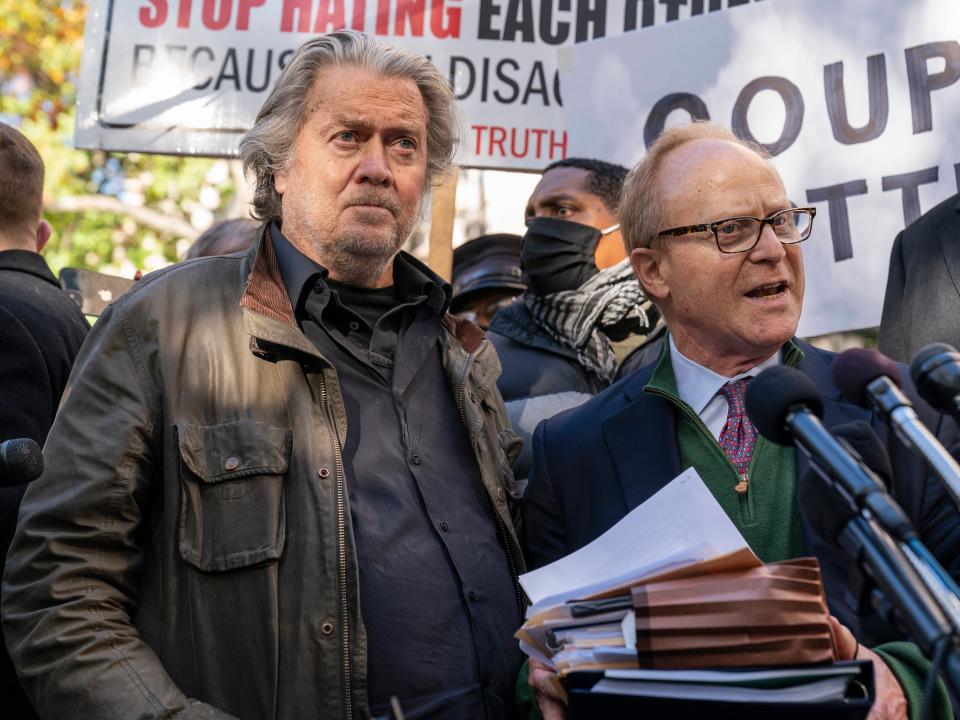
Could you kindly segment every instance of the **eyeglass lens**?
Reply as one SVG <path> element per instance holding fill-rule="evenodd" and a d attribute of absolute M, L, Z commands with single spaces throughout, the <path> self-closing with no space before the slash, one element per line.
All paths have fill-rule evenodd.
<path fill-rule="evenodd" d="M 715 228 L 717 242 L 722 250 L 728 252 L 736 252 L 751 249 L 758 241 L 762 224 L 770 225 L 781 242 L 787 244 L 799 242 L 805 239 L 809 233 L 811 222 L 810 213 L 799 211 L 786 211 L 775 215 L 761 222 L 753 218 L 734 218 L 723 222 Z"/>

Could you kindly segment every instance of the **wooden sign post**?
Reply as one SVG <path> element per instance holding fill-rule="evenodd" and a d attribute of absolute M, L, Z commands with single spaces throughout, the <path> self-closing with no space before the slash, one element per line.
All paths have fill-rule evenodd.
<path fill-rule="evenodd" d="M 456 207 L 456 190 L 459 171 L 459 167 L 453 167 L 443 183 L 435 186 L 432 195 L 431 222 L 429 239 L 428 260 L 429 267 L 440 276 L 449 281 L 452 277 L 453 253 L 452 238 Z"/>

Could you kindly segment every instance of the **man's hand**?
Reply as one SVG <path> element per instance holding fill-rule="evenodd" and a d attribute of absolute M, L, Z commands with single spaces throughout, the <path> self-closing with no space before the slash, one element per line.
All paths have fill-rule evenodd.
<path fill-rule="evenodd" d="M 880 656 L 867 648 L 858 644 L 852 633 L 835 618 L 831 616 L 831 629 L 838 652 L 838 660 L 870 659 L 873 664 L 875 680 L 875 701 L 866 720 L 907 720 L 908 704 L 899 683 L 893 673 Z"/>
<path fill-rule="evenodd" d="M 556 673 L 548 666 L 530 657 L 528 683 L 537 701 L 544 720 L 565 720 L 567 699 L 566 694 L 560 684 Z"/>

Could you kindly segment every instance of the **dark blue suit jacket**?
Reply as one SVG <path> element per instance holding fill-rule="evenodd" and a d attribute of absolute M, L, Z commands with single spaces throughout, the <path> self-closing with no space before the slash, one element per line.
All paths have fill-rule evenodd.
<path fill-rule="evenodd" d="M 585 404 L 540 423 L 533 437 L 533 469 L 524 498 L 523 536 L 529 568 L 540 567 L 588 544 L 679 474 L 682 469 L 676 434 L 676 410 L 671 403 L 658 395 L 642 392 L 656 366 L 655 362 L 608 388 Z M 863 408 L 841 401 L 831 375 L 832 354 L 795 339 L 805 354 L 797 368 L 813 380 L 824 396 L 824 424 L 829 427 L 856 420 L 870 421 L 890 453 L 895 478 L 891 492 L 918 528 L 928 546 L 954 577 L 960 577 L 960 513 L 935 478 L 927 476 L 921 461 L 906 449 L 888 430 L 882 419 Z M 866 644 L 889 640 L 861 627 L 857 613 L 859 571 L 843 552 L 820 539 L 805 520 L 803 526 L 807 552 L 820 562 L 831 611 Z M 950 448 L 957 440 L 957 425 L 934 411 L 917 397 L 904 369 L 903 383 L 925 423 Z M 799 450 L 796 454 L 798 489 L 810 462 Z"/>

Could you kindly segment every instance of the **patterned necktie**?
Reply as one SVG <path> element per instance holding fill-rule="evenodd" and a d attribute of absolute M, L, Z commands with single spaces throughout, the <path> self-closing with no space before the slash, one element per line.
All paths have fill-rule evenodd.
<path fill-rule="evenodd" d="M 728 402 L 728 412 L 727 419 L 720 437 L 719 443 L 725 454 L 738 472 L 740 479 L 734 490 L 744 494 L 747 490 L 747 475 L 757 435 L 756 429 L 746 413 L 744 395 L 747 379 L 741 379 L 726 383 L 720 391 Z"/>

